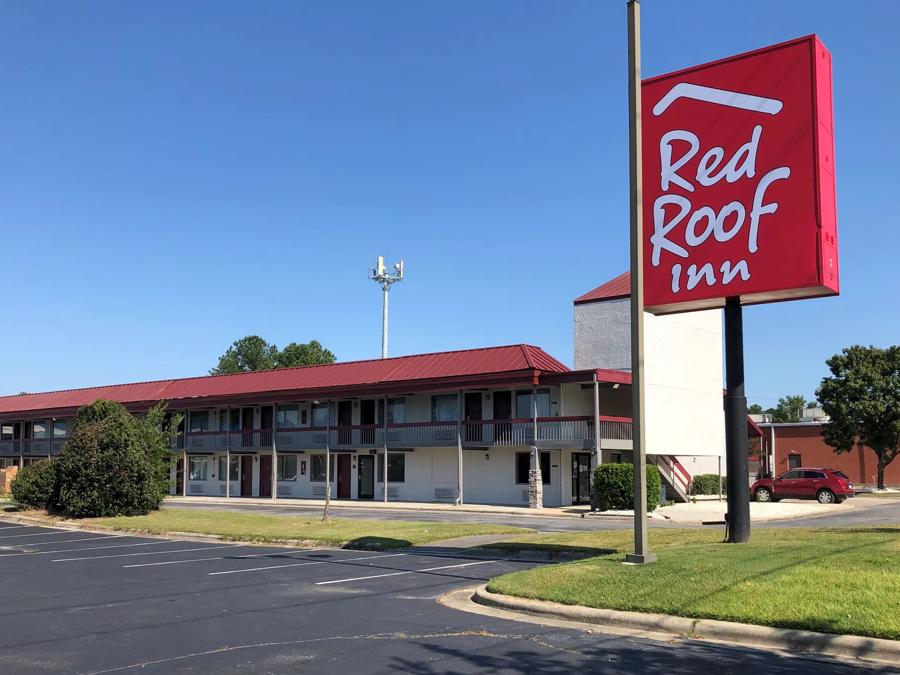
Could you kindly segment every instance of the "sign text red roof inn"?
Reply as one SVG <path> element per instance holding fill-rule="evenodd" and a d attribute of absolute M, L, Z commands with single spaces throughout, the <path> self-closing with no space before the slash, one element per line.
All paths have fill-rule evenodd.
<path fill-rule="evenodd" d="M 645 309 L 658 314 L 723 306 L 726 297 L 740 297 L 743 304 L 830 295 L 839 293 L 838 255 L 836 230 L 831 56 L 816 36 L 810 36 L 650 79 L 642 82 L 644 275 Z"/>

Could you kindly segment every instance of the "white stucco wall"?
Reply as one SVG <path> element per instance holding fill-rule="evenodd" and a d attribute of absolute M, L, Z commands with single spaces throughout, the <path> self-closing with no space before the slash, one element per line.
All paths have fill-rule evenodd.
<path fill-rule="evenodd" d="M 724 436 L 722 347 L 722 315 L 720 309 L 658 317 L 645 314 L 645 369 L 646 441 L 648 454 L 666 454 L 678 456 L 723 456 L 725 443 Z M 599 368 L 630 370 L 630 298 L 623 298 L 576 305 L 574 327 L 576 369 Z"/>

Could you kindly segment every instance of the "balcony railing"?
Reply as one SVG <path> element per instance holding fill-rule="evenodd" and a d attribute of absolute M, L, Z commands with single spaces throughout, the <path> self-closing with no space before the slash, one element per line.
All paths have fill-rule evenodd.
<path fill-rule="evenodd" d="M 193 452 L 230 450 L 234 452 L 272 449 L 274 433 L 275 448 L 286 450 L 324 450 L 327 446 L 333 449 L 379 448 L 387 444 L 388 448 L 451 447 L 456 445 L 458 428 L 457 421 L 442 422 L 419 422 L 382 425 L 351 425 L 332 427 L 308 427 L 273 430 L 269 429 L 223 432 L 195 432 L 186 434 L 186 449 Z M 458 425 L 464 447 L 500 447 L 533 445 L 536 441 L 542 445 L 589 445 L 594 440 L 594 418 L 589 416 L 537 418 L 537 440 L 534 421 L 530 419 L 519 419 L 468 421 Z M 631 418 L 601 417 L 600 424 L 601 439 L 627 441 L 631 439 Z M 185 447 L 179 434 L 176 447 Z"/>

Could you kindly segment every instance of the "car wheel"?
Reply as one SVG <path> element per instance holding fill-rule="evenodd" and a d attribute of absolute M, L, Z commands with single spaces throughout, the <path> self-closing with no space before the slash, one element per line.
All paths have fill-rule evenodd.
<path fill-rule="evenodd" d="M 771 492 L 766 488 L 758 488 L 755 493 L 756 501 L 761 502 L 768 502 L 772 501 Z"/>
<path fill-rule="evenodd" d="M 845 500 L 845 498 L 836 498 L 835 501 L 835 503 L 840 504 L 844 502 Z"/>
<path fill-rule="evenodd" d="M 819 503 L 826 504 L 835 503 L 835 496 L 833 492 L 827 489 L 823 489 L 817 493 L 817 499 Z"/>

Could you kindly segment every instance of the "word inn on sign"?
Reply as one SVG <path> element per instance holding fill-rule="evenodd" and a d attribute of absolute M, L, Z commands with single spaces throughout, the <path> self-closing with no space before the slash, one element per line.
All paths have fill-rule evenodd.
<path fill-rule="evenodd" d="M 740 297 L 743 304 L 836 294 L 838 290 L 830 72 L 830 55 L 813 36 L 645 81 L 641 86 L 644 110 L 643 139 L 645 305 L 650 312 L 663 313 L 724 306 L 727 297 Z"/>

